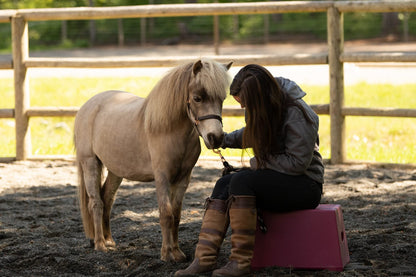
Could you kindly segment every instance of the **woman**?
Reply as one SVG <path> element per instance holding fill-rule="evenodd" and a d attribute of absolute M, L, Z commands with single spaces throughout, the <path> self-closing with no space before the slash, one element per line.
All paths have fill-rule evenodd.
<path fill-rule="evenodd" d="M 319 119 L 315 112 L 301 99 L 306 95 L 295 82 L 282 78 L 275 78 L 262 66 L 252 64 L 244 67 L 237 73 L 230 87 L 230 93 L 246 111 L 246 127 L 225 135 L 222 148 L 253 148 L 254 156 L 250 161 L 250 168 L 224 176 L 217 181 L 211 196 L 207 201 L 206 209 L 193 262 L 187 269 L 176 271 L 175 276 L 187 276 L 214 270 L 213 276 L 244 276 L 250 274 L 254 245 L 257 216 L 257 208 L 278 212 L 316 208 L 321 199 L 324 169 L 319 149 L 319 139 L 318 135 Z M 218 252 L 229 224 L 232 230 L 231 240 L 232 248 L 228 263 L 224 267 L 215 270 Z"/>

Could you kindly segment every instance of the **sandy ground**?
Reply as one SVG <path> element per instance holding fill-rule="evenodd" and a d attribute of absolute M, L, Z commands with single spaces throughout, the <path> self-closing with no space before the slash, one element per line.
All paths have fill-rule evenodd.
<path fill-rule="evenodd" d="M 72 162 L 17 162 L 0 164 L 0 276 L 172 276 L 177 269 L 186 267 L 188 263 L 166 263 L 159 260 L 161 238 L 155 194 L 153 183 L 123 182 L 119 190 L 112 214 L 112 230 L 118 247 L 108 253 L 97 253 L 91 247 L 89 242 L 84 236 L 77 204 L 76 190 L 77 186 L 76 168 Z M 362 165 L 330 165 L 326 167 L 323 203 L 338 203 L 342 207 L 351 261 L 342 272 L 336 272 L 316 270 L 312 271 L 273 267 L 257 271 L 254 276 L 416 276 L 416 169 L 384 168 Z M 186 194 L 179 235 L 181 247 L 190 261 L 196 244 L 202 217 L 204 199 L 209 195 L 215 181 L 220 175 L 221 165 L 219 161 L 200 160 L 193 171 L 191 184 Z M 219 256 L 219 265 L 226 263 L 230 247 L 230 234 L 228 233 Z M 231 162 L 237 166 L 239 162 Z"/>

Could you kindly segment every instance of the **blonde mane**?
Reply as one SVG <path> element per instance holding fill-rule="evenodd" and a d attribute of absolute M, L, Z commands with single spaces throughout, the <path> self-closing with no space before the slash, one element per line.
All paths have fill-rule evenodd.
<path fill-rule="evenodd" d="M 176 120 L 181 119 L 187 116 L 187 103 L 189 92 L 189 84 L 193 82 L 198 85 L 204 87 L 210 97 L 217 98 L 224 100 L 226 96 L 226 92 L 229 86 L 230 78 L 224 65 L 209 59 L 201 59 L 203 65 L 200 71 L 194 76 L 193 70 L 194 61 L 174 68 L 167 73 L 155 86 L 147 97 L 143 108 L 145 120 L 145 127 L 146 131 L 151 132 L 167 131 L 171 130 L 175 127 L 172 123 Z"/>

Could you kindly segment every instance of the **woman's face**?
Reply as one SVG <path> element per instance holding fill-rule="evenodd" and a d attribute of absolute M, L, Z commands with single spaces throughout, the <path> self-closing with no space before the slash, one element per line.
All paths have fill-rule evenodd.
<path fill-rule="evenodd" d="M 245 108 L 245 106 L 242 102 L 240 97 L 237 95 L 235 95 L 233 96 L 236 101 L 240 104 L 241 108 Z"/>

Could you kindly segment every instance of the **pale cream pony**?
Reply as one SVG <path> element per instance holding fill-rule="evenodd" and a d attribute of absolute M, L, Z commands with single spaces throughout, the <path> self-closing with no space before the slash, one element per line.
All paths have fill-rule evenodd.
<path fill-rule="evenodd" d="M 178 244 L 178 227 L 180 220 L 183 197 L 190 181 L 191 172 L 200 154 L 199 134 L 209 149 L 219 148 L 223 138 L 223 132 L 221 119 L 222 107 L 230 81 L 228 70 L 232 64 L 224 65 L 205 58 L 194 62 L 185 64 L 174 68 L 161 79 L 145 99 L 126 92 L 118 91 L 107 91 L 94 96 L 84 104 L 76 115 L 74 132 L 79 180 L 79 196 L 81 213 L 86 236 L 94 240 L 95 250 L 107 251 L 109 246 L 115 246 L 110 229 L 110 214 L 117 190 L 123 178 L 144 182 L 155 181 L 159 211 L 159 217 L 162 233 L 161 259 L 165 261 L 183 261 L 185 257 Z M 106 180 L 102 182 L 103 166 L 108 170 Z"/>

